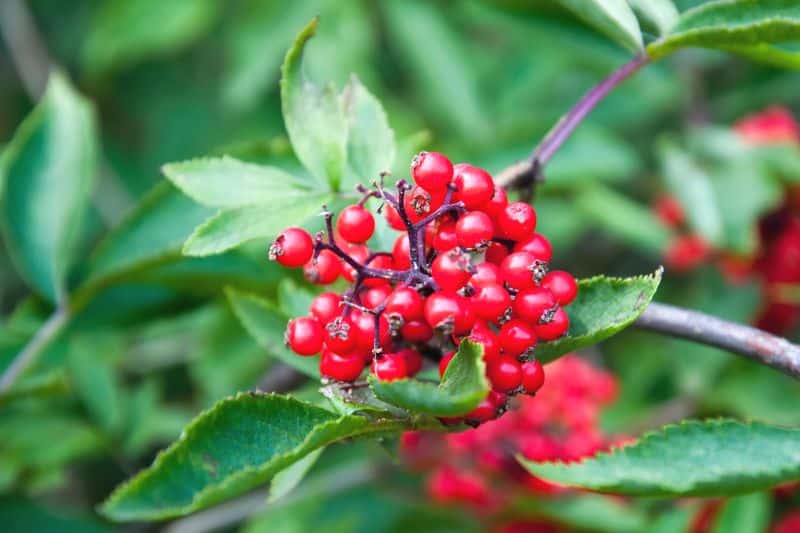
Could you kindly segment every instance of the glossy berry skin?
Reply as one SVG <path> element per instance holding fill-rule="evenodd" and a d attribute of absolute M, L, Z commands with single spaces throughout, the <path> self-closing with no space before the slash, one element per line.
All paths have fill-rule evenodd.
<path fill-rule="evenodd" d="M 387 284 L 371 288 L 370 288 L 361 294 L 361 304 L 368 309 L 374 309 L 384 303 L 392 293 L 391 287 Z"/>
<path fill-rule="evenodd" d="M 381 381 L 393 381 L 408 377 L 409 375 L 406 359 L 401 353 L 387 353 L 373 359 L 371 370 L 374 375 Z"/>
<path fill-rule="evenodd" d="M 533 394 L 537 392 L 543 385 L 545 381 L 545 373 L 542 364 L 538 361 L 530 361 L 521 364 L 522 379 L 521 384 L 526 393 Z"/>
<path fill-rule="evenodd" d="M 507 356 L 501 356 L 487 365 L 487 376 L 491 383 L 493 390 L 504 392 L 509 392 L 516 389 L 520 386 L 522 379 L 522 372 L 520 363 L 515 358 Z"/>
<path fill-rule="evenodd" d="M 543 314 L 556 306 L 556 300 L 551 292 L 547 289 L 543 287 L 532 287 L 518 293 L 513 304 L 513 311 L 514 315 L 532 325 L 538 324 Z"/>
<path fill-rule="evenodd" d="M 323 329 L 319 321 L 314 317 L 299 317 L 292 320 L 288 323 L 285 338 L 287 344 L 294 352 L 300 355 L 307 356 L 315 355 L 322 349 Z"/>
<path fill-rule="evenodd" d="M 578 286 L 573 276 L 567 272 L 563 271 L 551 271 L 541 280 L 541 286 L 549 290 L 560 306 L 566 306 L 574 300 L 578 293 Z"/>
<path fill-rule="evenodd" d="M 517 252 L 523 251 L 531 253 L 535 258 L 545 262 L 550 262 L 552 258 L 552 246 L 548 239 L 539 233 L 535 233 L 524 240 L 517 243 L 512 251 Z"/>
<path fill-rule="evenodd" d="M 482 345 L 484 350 L 483 357 L 485 361 L 489 362 L 500 356 L 501 349 L 497 335 L 484 323 L 477 321 L 471 331 L 467 338 L 477 343 Z M 455 344 L 459 345 L 460 341 Z"/>
<path fill-rule="evenodd" d="M 368 313 L 364 313 L 358 310 L 351 310 L 350 319 L 353 325 L 355 341 L 354 350 L 370 358 L 374 347 L 375 331 L 375 325 L 374 316 Z M 382 349 L 387 349 L 391 343 L 391 335 L 388 320 L 385 314 L 381 314 L 379 321 L 379 344 Z"/>
<path fill-rule="evenodd" d="M 471 411 L 464 416 L 464 418 L 470 421 L 481 423 L 487 422 L 497 417 L 497 407 L 492 402 L 487 399 L 484 399 Z"/>
<path fill-rule="evenodd" d="M 396 230 L 401 231 L 406 229 L 405 223 L 397 211 L 393 206 L 389 204 L 385 204 L 384 208 L 385 212 L 385 216 L 388 223 L 390 227 Z"/>
<path fill-rule="evenodd" d="M 509 356 L 516 357 L 524 353 L 534 347 L 537 342 L 537 336 L 535 328 L 529 325 L 523 321 L 514 319 L 508 322 L 501 327 L 498 336 L 501 347 L 504 353 Z"/>
<path fill-rule="evenodd" d="M 497 265 L 487 262 L 476 264 L 475 267 L 475 272 L 469 280 L 469 284 L 475 289 L 489 285 L 502 285 L 503 279 L 500 268 Z"/>
<path fill-rule="evenodd" d="M 466 285 L 473 273 L 469 255 L 457 248 L 440 254 L 434 259 L 431 267 L 431 274 L 434 280 L 444 292 L 454 292 Z"/>
<path fill-rule="evenodd" d="M 507 247 L 503 244 L 498 242 L 492 242 L 486 250 L 485 255 L 486 262 L 497 265 L 500 265 L 505 258 L 509 255 L 509 251 Z"/>
<path fill-rule="evenodd" d="M 299 267 L 305 265 L 311 258 L 313 254 L 313 242 L 309 233 L 301 228 L 292 227 L 285 230 L 279 234 L 270 247 L 269 252 L 269 258 L 276 261 L 283 266 L 291 268 Z"/>
<path fill-rule="evenodd" d="M 480 209 L 493 219 L 494 219 L 503 211 L 508 204 L 508 200 L 506 192 L 502 187 L 495 185 L 493 195 L 489 201 Z"/>
<path fill-rule="evenodd" d="M 511 307 L 511 298 L 508 292 L 504 287 L 494 284 L 486 284 L 476 290 L 475 294 L 471 298 L 475 314 L 480 318 L 492 322 L 498 322 L 505 313 L 507 309 Z"/>
<path fill-rule="evenodd" d="M 340 315 L 324 325 L 324 333 L 323 337 L 327 349 L 341 354 L 350 353 L 355 347 L 355 332 L 352 322 L 348 316 Z"/>
<path fill-rule="evenodd" d="M 487 246 L 494 234 L 494 227 L 491 218 L 486 214 L 480 211 L 472 211 L 461 216 L 456 225 L 456 234 L 458 245 L 463 248 L 470 249 Z"/>
<path fill-rule="evenodd" d="M 442 357 L 439 362 L 439 371 L 440 377 L 443 377 L 446 370 L 450 362 L 456 354 L 456 351 L 452 351 L 445 353 Z"/>
<path fill-rule="evenodd" d="M 320 373 L 324 376 L 338 381 L 349 382 L 355 381 L 360 375 L 364 367 L 364 362 L 361 356 L 354 354 L 341 355 L 326 349 L 322 354 L 320 360 Z"/>
<path fill-rule="evenodd" d="M 405 212 L 411 221 L 415 223 L 429 215 L 444 203 L 446 191 L 437 191 L 431 192 L 420 186 L 416 186 L 405 194 L 404 203 Z"/>
<path fill-rule="evenodd" d="M 424 298 L 415 290 L 405 286 L 398 286 L 388 298 L 386 302 L 385 313 L 390 315 L 395 314 L 399 315 L 405 322 L 420 319 L 424 317 Z"/>
<path fill-rule="evenodd" d="M 407 376 L 414 376 L 423 368 L 423 358 L 418 350 L 407 348 L 398 351 L 396 355 L 403 357 L 405 360 L 407 371 Z"/>
<path fill-rule="evenodd" d="M 569 319 L 567 314 L 563 308 L 559 308 L 554 314 L 550 322 L 537 324 L 535 327 L 536 334 L 542 341 L 550 341 L 558 339 L 568 332 L 569 324 Z"/>
<path fill-rule="evenodd" d="M 537 219 L 535 210 L 528 204 L 521 202 L 514 202 L 507 205 L 505 209 L 496 217 L 496 223 L 499 235 L 505 238 L 516 241 L 526 240 L 535 230 Z"/>
<path fill-rule="evenodd" d="M 371 238 L 375 228 L 375 222 L 372 213 L 363 207 L 358 205 L 352 205 L 343 209 L 338 216 L 336 224 L 336 229 L 341 237 L 347 241 L 353 243 L 364 243 Z"/>
<path fill-rule="evenodd" d="M 468 210 L 473 210 L 480 209 L 491 200 L 494 193 L 494 183 L 492 177 L 484 170 L 468 164 L 459 164 L 454 166 L 454 183 L 456 187 L 456 191 L 454 195 L 454 199 L 461 201 Z"/>
<path fill-rule="evenodd" d="M 310 306 L 310 313 L 320 321 L 320 324 L 326 324 L 341 314 L 342 308 L 339 306 L 342 301 L 342 297 L 336 293 L 330 292 L 325 292 L 315 297 Z"/>
<path fill-rule="evenodd" d="M 308 262 L 304 267 L 304 277 L 311 283 L 321 285 L 328 285 L 334 283 L 342 272 L 342 263 L 339 257 L 329 250 L 322 250 L 317 257 Z"/>
<path fill-rule="evenodd" d="M 393 247 L 392 254 L 394 268 L 400 270 L 404 270 L 411 267 L 410 256 L 410 246 L 408 234 L 404 233 L 397 238 Z"/>
<path fill-rule="evenodd" d="M 411 165 L 411 174 L 416 184 L 430 191 L 437 191 L 445 189 L 452 179 L 453 175 L 453 165 L 449 159 L 441 153 L 435 152 L 421 152 L 413 158 Z"/>
<path fill-rule="evenodd" d="M 504 259 L 500 266 L 503 277 L 506 283 L 511 287 L 518 290 L 523 290 L 535 286 L 535 268 L 539 263 L 535 257 L 528 252 L 517 252 L 509 255 Z"/>
<path fill-rule="evenodd" d="M 357 262 L 363 264 L 365 263 L 369 255 L 369 250 L 366 246 L 358 244 L 352 244 L 345 247 L 345 251 Z M 342 266 L 342 276 L 350 283 L 354 282 L 356 277 L 356 271 L 351 265 L 343 261 Z"/>
<path fill-rule="evenodd" d="M 435 292 L 426 299 L 425 306 L 425 317 L 427 321 L 433 328 L 451 332 L 457 335 L 465 334 L 471 329 L 475 322 L 475 316 L 467 299 L 458 295 Z"/>
<path fill-rule="evenodd" d="M 413 343 L 421 343 L 429 341 L 433 336 L 434 332 L 430 325 L 423 319 L 421 320 L 413 320 L 405 322 L 401 327 L 400 332 L 401 337 L 407 341 Z"/>
<path fill-rule="evenodd" d="M 432 241 L 433 248 L 438 252 L 446 252 L 458 246 L 458 239 L 456 231 L 456 223 L 450 220 L 447 220 L 439 225 L 438 229 L 435 234 Z"/>
<path fill-rule="evenodd" d="M 366 263 L 371 268 L 386 270 L 394 270 L 394 264 L 393 257 L 389 254 L 381 254 L 376 256 Z M 383 278 L 373 277 L 368 277 L 364 279 L 363 285 L 370 288 L 374 287 L 385 286 L 389 284 L 389 281 Z"/>

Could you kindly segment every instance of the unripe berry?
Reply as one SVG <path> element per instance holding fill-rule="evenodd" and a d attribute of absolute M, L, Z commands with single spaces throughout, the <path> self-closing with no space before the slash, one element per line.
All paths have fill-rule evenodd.
<path fill-rule="evenodd" d="M 541 339 L 545 341 L 551 341 L 559 338 L 566 334 L 569 327 L 569 318 L 563 308 L 558 308 L 553 315 L 551 320 L 545 323 L 540 323 L 535 326 L 536 335 Z"/>
<path fill-rule="evenodd" d="M 552 310 L 556 305 L 556 300 L 553 295 L 548 289 L 541 287 L 531 287 L 520 292 L 516 297 L 514 301 L 513 308 L 514 315 L 532 325 L 538 324 L 543 315 L 547 312 Z"/>
<path fill-rule="evenodd" d="M 521 364 L 522 378 L 521 384 L 527 394 L 534 394 L 541 388 L 545 380 L 545 373 L 542 364 L 538 361 L 530 361 Z"/>
<path fill-rule="evenodd" d="M 322 326 L 318 320 L 314 317 L 299 317 L 289 321 L 285 335 L 285 340 L 289 347 L 296 353 L 300 355 L 308 356 L 317 354 L 322 348 L 322 341 L 323 331 Z"/>
<path fill-rule="evenodd" d="M 500 235 L 505 238 L 516 241 L 524 240 L 531 236 L 536 226 L 537 219 L 535 210 L 528 204 L 521 202 L 514 202 L 507 205 L 505 209 L 497 216 L 496 221 L 497 228 Z"/>
<path fill-rule="evenodd" d="M 552 246 L 548 239 L 539 233 L 535 233 L 528 238 L 517 243 L 512 251 L 517 252 L 523 251 L 531 253 L 538 260 L 546 262 L 550 262 L 552 258 Z"/>
<path fill-rule="evenodd" d="M 339 257 L 329 250 L 322 250 L 316 258 L 312 258 L 304 267 L 304 276 L 310 283 L 322 285 L 328 285 L 334 283 L 342 271 L 342 263 Z"/>
<path fill-rule="evenodd" d="M 501 347 L 504 353 L 509 356 L 516 357 L 530 351 L 537 344 L 537 336 L 535 328 L 520 320 L 511 320 L 502 326 L 498 336 Z"/>
<path fill-rule="evenodd" d="M 489 216 L 481 211 L 472 211 L 461 216 L 458 221 L 456 227 L 456 235 L 459 246 L 469 249 L 487 246 L 494 234 L 494 226 Z"/>
<path fill-rule="evenodd" d="M 473 273 L 474 269 L 471 264 L 469 255 L 456 247 L 448 252 L 440 253 L 434 260 L 431 266 L 431 274 L 434 280 L 443 291 L 454 292 L 465 286 Z"/>
<path fill-rule="evenodd" d="M 478 288 L 472 298 L 474 312 L 478 317 L 491 322 L 498 322 L 504 315 L 509 307 L 511 307 L 511 299 L 509 293 L 504 287 L 494 284 L 487 284 Z"/>
<path fill-rule="evenodd" d="M 487 375 L 491 383 L 493 389 L 502 392 L 508 392 L 516 389 L 520 386 L 522 378 L 522 372 L 520 363 L 514 358 L 507 356 L 501 356 L 487 364 Z"/>
<path fill-rule="evenodd" d="M 338 216 L 336 224 L 336 229 L 343 239 L 349 242 L 356 243 L 364 243 L 371 238 L 375 228 L 375 222 L 372 214 L 362 206 L 356 205 L 352 205 L 343 209 Z"/>
<path fill-rule="evenodd" d="M 276 261 L 286 267 L 294 268 L 302 266 L 310 260 L 313 254 L 313 242 L 309 233 L 301 228 L 292 227 L 285 230 L 278 235 L 269 248 L 269 258 Z"/>
<path fill-rule="evenodd" d="M 355 333 L 352 322 L 348 316 L 340 315 L 326 324 L 324 328 L 324 340 L 326 347 L 330 350 L 341 354 L 350 353 L 355 347 Z"/>
<path fill-rule="evenodd" d="M 315 297 L 312 301 L 310 307 L 310 313 L 320 321 L 320 324 L 326 324 L 341 314 L 340 302 L 342 301 L 342 297 L 336 293 L 330 292 L 325 292 Z"/>
<path fill-rule="evenodd" d="M 399 315 L 405 322 L 420 319 L 424 317 L 424 298 L 415 290 L 405 286 L 398 286 L 388 298 L 386 302 L 385 313 L 390 315 L 395 314 Z"/>
<path fill-rule="evenodd" d="M 380 381 L 392 381 L 405 378 L 409 376 L 406 359 L 401 353 L 387 353 L 373 359 L 371 371 Z"/>
<path fill-rule="evenodd" d="M 566 306 L 574 300 L 578 293 L 578 286 L 572 275 L 564 271 L 551 271 L 541 280 L 541 285 L 550 291 L 559 305 Z"/>
<path fill-rule="evenodd" d="M 462 163 L 454 166 L 454 183 L 456 187 L 456 191 L 454 195 L 454 199 L 461 201 L 468 210 L 472 210 L 481 209 L 484 205 L 490 201 L 494 193 L 494 183 L 491 176 L 484 170 L 468 164 Z"/>
<path fill-rule="evenodd" d="M 413 158 L 411 165 L 411 173 L 415 183 L 430 191 L 435 191 L 445 189 L 450 182 L 453 176 L 453 166 L 450 160 L 442 154 L 437 152 L 421 152 Z"/>
<path fill-rule="evenodd" d="M 353 354 L 341 355 L 326 349 L 320 358 L 320 371 L 321 375 L 338 381 L 351 382 L 356 380 L 360 375 L 364 367 L 363 359 L 357 354 Z"/>

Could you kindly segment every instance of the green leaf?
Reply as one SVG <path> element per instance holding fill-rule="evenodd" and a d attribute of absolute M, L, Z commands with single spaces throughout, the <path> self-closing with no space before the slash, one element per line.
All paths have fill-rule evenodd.
<path fill-rule="evenodd" d="M 771 514 L 772 501 L 769 493 L 759 492 L 729 499 L 717 516 L 712 529 L 712 533 L 762 533 L 768 530 Z"/>
<path fill-rule="evenodd" d="M 195 227 L 214 213 L 212 209 L 199 205 L 180 193 L 166 181 L 153 188 L 125 218 L 122 222 L 103 239 L 90 258 L 88 280 L 92 283 L 123 277 L 128 274 L 168 261 L 180 258 L 181 247 Z"/>
<path fill-rule="evenodd" d="M 66 291 L 66 280 L 81 233 L 81 222 L 90 198 L 95 170 L 97 146 L 95 117 L 92 105 L 73 89 L 63 75 L 57 73 L 51 76 L 47 90 L 41 101 L 21 125 L 0 157 L 0 192 L 5 188 L 2 198 L 2 228 L 6 245 L 23 277 L 39 292 L 50 301 L 63 301 Z"/>
<path fill-rule="evenodd" d="M 309 194 L 309 190 L 285 171 L 272 167 L 243 162 L 226 156 L 221 158 L 202 158 L 163 165 L 162 171 L 167 178 L 187 195 L 199 203 L 210 207 L 229 208 L 260 205 L 266 208 L 295 201 Z"/>
<path fill-rule="evenodd" d="M 405 379 L 388 382 L 381 381 L 370 375 L 368 379 L 371 388 L 379 399 L 413 412 L 439 416 L 459 416 L 467 413 L 473 409 L 485 398 L 489 391 L 489 384 L 485 376 L 485 365 L 483 361 L 483 349 L 482 345 L 464 339 L 459 347 L 458 351 L 448 367 L 440 384 L 436 384 L 412 379 Z"/>
<path fill-rule="evenodd" d="M 184 431 L 180 439 L 159 455 L 151 466 L 114 491 L 102 506 L 103 514 L 114 521 L 159 520 L 192 512 L 232 497 L 269 481 L 274 475 L 315 450 L 342 439 L 371 435 L 390 434 L 402 430 L 402 423 L 394 421 L 375 422 L 360 416 L 339 416 L 310 404 L 287 397 L 250 393 L 223 400 L 196 418 Z"/>
<path fill-rule="evenodd" d="M 348 163 L 361 183 L 368 184 L 377 179 L 381 172 L 391 170 L 396 150 L 394 133 L 389 125 L 387 116 L 379 100 L 366 89 L 354 74 L 342 94 L 343 106 L 348 119 L 349 129 L 347 144 Z"/>
<path fill-rule="evenodd" d="M 747 424 L 732 420 L 712 420 L 708 421 L 685 421 L 679 424 L 666 426 L 657 432 L 649 433 L 633 444 L 574 463 L 533 463 L 520 459 L 523 465 L 535 475 L 554 482 L 605 492 L 635 496 L 717 496 L 743 494 L 774 486 L 785 481 L 796 480 L 800 475 L 800 449 L 797 445 L 800 430 L 774 427 L 755 422 Z"/>
<path fill-rule="evenodd" d="M 174 0 L 167 2 L 156 0 L 113 0 L 102 4 L 86 36 L 83 57 L 84 63 L 92 73 L 121 68 L 153 56 L 175 52 L 189 45 L 209 29 L 217 16 L 219 4 L 213 0 Z"/>
<path fill-rule="evenodd" d="M 597 343 L 619 332 L 633 322 L 644 310 L 652 299 L 661 281 L 663 269 L 658 269 L 654 274 L 627 278 L 613 278 L 599 276 L 579 281 L 579 292 L 577 298 L 565 309 L 570 319 L 569 335 L 561 339 L 538 345 L 536 349 L 536 357 L 546 362 L 577 349 Z"/>
<path fill-rule="evenodd" d="M 764 43 L 742 46 L 731 45 L 727 46 L 720 46 L 719 49 L 741 56 L 754 62 L 761 63 L 779 68 L 795 70 L 800 70 L 800 53 L 795 51 L 785 50 L 777 46 Z"/>
<path fill-rule="evenodd" d="M 618 502 L 610 497 L 590 494 L 582 494 L 560 498 L 527 498 L 515 504 L 521 513 L 533 512 L 537 515 L 580 530 L 603 531 L 618 533 L 627 532 L 640 532 L 646 529 L 646 518 L 644 514 L 633 506 Z"/>
<path fill-rule="evenodd" d="M 660 35 L 666 34 L 672 27 L 678 19 L 679 14 L 672 0 L 627 0 L 630 5 L 643 22 L 653 28 Z"/>
<path fill-rule="evenodd" d="M 626 243 L 655 257 L 661 257 L 670 239 L 670 233 L 657 219 L 652 212 L 634 201 L 610 188 L 598 184 L 582 186 L 576 193 L 572 205 L 577 208 L 579 212 L 596 223 L 610 234 Z"/>
<path fill-rule="evenodd" d="M 271 238 L 287 227 L 300 224 L 313 215 L 320 212 L 322 205 L 330 200 L 330 196 L 308 194 L 301 198 L 273 207 L 252 206 L 223 210 L 197 227 L 184 244 L 183 253 L 192 256 L 204 256 L 222 253 L 252 240 Z"/>
<path fill-rule="evenodd" d="M 653 59 L 658 59 L 682 47 L 693 46 L 712 48 L 740 47 L 800 40 L 800 6 L 793 0 L 715 0 L 682 13 L 677 22 L 665 37 L 648 45 L 647 52 Z"/>
<path fill-rule="evenodd" d="M 587 24 L 599 31 L 630 51 L 637 52 L 643 49 L 642 37 L 638 22 L 631 8 L 625 0 L 558 0 L 558 2 Z"/>
<path fill-rule="evenodd" d="M 278 501 L 292 491 L 303 479 L 308 472 L 315 464 L 324 450 L 324 448 L 319 448 L 275 475 L 271 481 L 268 500 L 268 504 Z"/>
<path fill-rule="evenodd" d="M 293 353 L 284 346 L 283 336 L 289 318 L 279 310 L 268 302 L 257 295 L 245 293 L 229 288 L 226 292 L 229 301 L 234 312 L 250 335 L 265 349 L 272 355 L 301 372 L 313 378 L 319 378 L 318 359 L 315 357 L 303 357 Z"/>
<path fill-rule="evenodd" d="M 329 183 L 334 190 L 338 189 L 344 174 L 347 151 L 347 120 L 338 94 L 331 85 L 321 89 L 303 76 L 301 69 L 303 49 L 316 30 L 319 22 L 319 18 L 314 18 L 300 33 L 286 55 L 281 71 L 281 97 L 284 122 L 296 156 L 318 181 Z"/>
<path fill-rule="evenodd" d="M 68 360 L 68 364 L 75 391 L 96 424 L 110 435 L 116 434 L 121 428 L 123 422 L 124 410 L 121 384 L 115 372 L 115 356 L 122 348 L 118 339 L 102 334 L 89 335 L 83 334 L 71 339 Z"/>

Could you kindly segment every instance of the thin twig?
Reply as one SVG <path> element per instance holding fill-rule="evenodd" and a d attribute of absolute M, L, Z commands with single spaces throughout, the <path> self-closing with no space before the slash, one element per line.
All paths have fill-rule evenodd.
<path fill-rule="evenodd" d="M 638 55 L 607 77 L 583 96 L 570 111 L 559 120 L 534 150 L 528 159 L 511 165 L 497 174 L 495 180 L 497 184 L 506 187 L 519 187 L 543 180 L 542 168 L 546 165 L 582 121 L 613 89 L 649 62 L 649 58 L 645 55 Z"/>
<path fill-rule="evenodd" d="M 60 332 L 69 320 L 70 316 L 69 310 L 65 307 L 61 307 L 56 310 L 40 328 L 23 349 L 14 359 L 0 377 L 0 394 L 9 390 L 20 376 L 35 360 L 41 352 Z"/>
<path fill-rule="evenodd" d="M 800 378 L 800 346 L 794 344 L 785 339 L 750 326 L 734 323 L 696 311 L 654 302 L 650 304 L 634 323 L 636 327 L 690 340 L 724 349 L 771 367 L 783 373 L 796 378 Z"/>

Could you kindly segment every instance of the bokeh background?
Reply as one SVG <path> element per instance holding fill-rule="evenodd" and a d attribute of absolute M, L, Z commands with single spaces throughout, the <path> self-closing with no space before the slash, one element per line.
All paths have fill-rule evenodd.
<path fill-rule="evenodd" d="M 162 179 L 161 164 L 200 156 L 224 154 L 299 171 L 282 125 L 278 85 L 280 63 L 295 34 L 315 15 L 322 17 L 318 34 L 310 43 L 306 66 L 311 78 L 343 86 L 352 72 L 383 102 L 400 145 L 395 175 L 406 175 L 411 154 L 424 147 L 497 171 L 529 153 L 539 138 L 586 90 L 628 59 L 627 52 L 544 1 L 416 0 L 110 0 L 3 0 L 0 14 L 0 150 L 34 106 L 50 68 L 59 67 L 97 108 L 101 137 L 101 162 L 85 239 L 87 254 Z M 779 261 L 765 252 L 770 235 L 764 221 L 777 216 L 782 228 L 794 219 L 791 183 L 800 180 L 797 146 L 779 152 L 753 150 L 731 127 L 744 117 L 775 105 L 800 111 L 800 75 L 710 51 L 687 50 L 643 70 L 601 103 L 547 169 L 548 182 L 535 192 L 540 228 L 555 245 L 554 263 L 582 277 L 600 273 L 627 275 L 651 271 L 664 262 L 677 239 L 706 232 L 702 213 L 716 209 L 724 229 L 698 261 L 673 261 L 657 298 L 745 322 L 758 320 L 775 291 L 767 293 L 763 264 Z M 176 437 L 193 415 L 224 396 L 258 386 L 314 397 L 316 389 L 273 360 L 241 327 L 226 303 L 222 287 L 232 285 L 261 293 L 290 315 L 311 288 L 267 263 L 262 242 L 205 263 L 179 260 L 144 271 L 103 294 L 79 318 L 79 332 L 51 348 L 32 374 L 37 394 L 0 397 L 0 528 L 9 531 L 150 531 L 165 525 L 110 526 L 93 511 L 114 486 L 151 461 L 155 452 Z M 506 521 L 472 501 L 431 504 L 431 466 L 408 469 L 395 443 L 341 445 L 326 451 L 295 491 L 272 504 L 261 491 L 221 513 L 169 525 L 170 531 L 304 531 L 322 524 L 329 531 L 484 530 Z M 731 415 L 782 424 L 800 423 L 800 387 L 783 376 L 707 347 L 630 331 L 580 356 L 616 377 L 615 401 L 597 407 L 597 428 L 606 435 L 632 435 L 687 416 Z M 518 496 L 564 530 L 634 531 L 678 508 L 686 525 L 708 502 L 629 504 L 627 523 L 603 507 L 556 512 L 559 496 L 532 489 Z M 0 369 L 7 364 L 47 316 L 48 305 L 29 290 L 0 246 Z M 778 298 L 786 308 L 774 329 L 795 339 L 796 278 L 785 274 Z M 761 528 L 797 505 L 790 494 L 763 496 Z M 665 224 L 653 207 L 667 194 L 677 197 L 689 221 L 682 226 Z M 714 201 L 684 193 L 687 175 L 711 180 Z M 171 231 L 169 218 L 141 230 L 157 234 Z M 775 253 L 784 258 L 799 238 Z M 680 10 L 703 2 L 677 0 Z"/>

